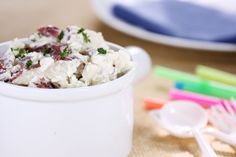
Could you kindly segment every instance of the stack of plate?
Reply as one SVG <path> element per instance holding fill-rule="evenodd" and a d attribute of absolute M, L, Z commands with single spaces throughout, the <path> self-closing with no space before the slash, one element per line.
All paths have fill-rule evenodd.
<path fill-rule="evenodd" d="M 233 0 L 221 1 L 223 0 L 193 0 L 189 1 L 185 0 L 129 0 L 125 1 L 117 0 L 92 0 L 92 2 L 96 15 L 106 24 L 118 30 L 133 36 L 146 40 L 158 43 L 180 47 L 206 50 L 230 52 L 235 51 L 236 53 L 236 2 Z M 181 17 L 190 19 L 188 23 L 181 21 Z M 154 19 L 150 26 L 150 21 L 144 21 L 150 18 Z M 172 14 L 165 19 L 163 21 L 163 16 Z M 207 26 L 214 24 L 213 25 L 212 30 Z M 140 16 L 142 22 L 138 23 L 135 21 L 140 21 Z M 201 27 L 200 22 L 205 27 Z M 192 31 L 197 28 L 200 30 Z M 153 17 L 149 16 L 153 13 Z M 215 22 L 218 25 L 214 25 Z M 193 27 L 195 23 L 196 27 Z M 129 20 L 134 19 L 136 20 Z"/>

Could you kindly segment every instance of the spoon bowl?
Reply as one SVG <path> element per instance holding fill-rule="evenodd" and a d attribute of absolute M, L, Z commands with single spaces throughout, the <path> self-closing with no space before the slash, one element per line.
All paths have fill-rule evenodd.
<path fill-rule="evenodd" d="M 160 112 L 160 118 L 165 128 L 173 134 L 179 137 L 191 137 L 193 136 L 192 132 L 192 128 L 200 129 L 206 126 L 207 124 L 208 119 L 207 114 L 202 107 L 195 103 L 190 101 L 175 101 L 168 103 L 164 106 Z"/>
<path fill-rule="evenodd" d="M 204 110 L 204 109 L 199 106 L 199 104 L 189 101 L 174 101 L 169 103 L 168 103 L 164 106 L 160 112 L 160 119 L 165 128 L 173 134 L 179 137 L 188 137 L 193 136 L 196 140 L 202 152 L 204 157 L 217 157 L 216 153 L 215 153 L 211 147 L 204 138 L 201 131 L 199 131 L 207 125 L 208 118 L 207 114 Z"/>

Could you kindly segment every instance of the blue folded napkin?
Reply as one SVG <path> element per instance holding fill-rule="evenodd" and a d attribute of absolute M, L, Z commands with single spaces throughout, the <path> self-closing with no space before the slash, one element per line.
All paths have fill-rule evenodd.
<path fill-rule="evenodd" d="M 137 26 L 152 32 L 158 33 L 160 34 L 178 37 L 197 40 L 213 41 L 218 42 L 223 42 L 236 43 L 236 16 L 218 11 L 216 10 L 191 3 L 178 1 L 174 0 L 162 0 L 160 1 L 156 1 L 140 3 L 133 5 L 115 4 L 112 9 L 113 14 L 118 18 L 126 22 Z"/>

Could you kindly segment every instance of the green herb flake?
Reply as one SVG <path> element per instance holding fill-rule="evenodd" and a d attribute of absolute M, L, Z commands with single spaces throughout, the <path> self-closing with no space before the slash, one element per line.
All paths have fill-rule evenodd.
<path fill-rule="evenodd" d="M 84 42 L 87 43 L 91 42 L 91 40 L 90 40 L 88 35 L 86 35 L 88 34 L 83 32 L 82 34 L 83 36 Z"/>
<path fill-rule="evenodd" d="M 35 42 L 36 42 L 36 39 L 33 39 L 30 41 Z"/>
<path fill-rule="evenodd" d="M 21 59 L 21 58 L 25 57 L 25 55 L 29 53 L 28 51 L 23 48 L 19 48 L 21 49 L 14 49 L 14 51 L 19 51 L 19 53 L 15 56 L 17 59 Z"/>
<path fill-rule="evenodd" d="M 12 52 L 15 51 L 19 51 L 21 49 L 19 48 L 10 48 Z"/>
<path fill-rule="evenodd" d="M 79 34 L 85 31 L 85 29 L 84 28 L 80 28 L 77 33 Z"/>
<path fill-rule="evenodd" d="M 25 66 L 28 70 L 32 65 L 33 64 L 32 60 L 28 60 L 25 65 Z"/>
<path fill-rule="evenodd" d="M 68 47 L 66 47 L 60 54 L 61 58 L 63 59 L 69 55 L 70 53 L 70 51 Z"/>
<path fill-rule="evenodd" d="M 80 34 L 82 34 L 84 42 L 87 43 L 91 42 L 91 40 L 89 38 L 88 34 L 86 33 L 84 28 L 80 28 L 82 29 L 79 29 L 77 33 Z"/>
<path fill-rule="evenodd" d="M 63 39 L 64 35 L 64 31 L 61 31 L 59 35 L 58 36 L 58 41 L 61 41 Z"/>
<path fill-rule="evenodd" d="M 100 53 L 97 54 L 103 54 L 103 55 L 107 53 L 107 51 L 103 48 L 99 48 L 96 50 Z"/>
<path fill-rule="evenodd" d="M 44 56 L 50 53 L 51 52 L 51 48 L 45 47 L 44 47 L 42 51 Z"/>

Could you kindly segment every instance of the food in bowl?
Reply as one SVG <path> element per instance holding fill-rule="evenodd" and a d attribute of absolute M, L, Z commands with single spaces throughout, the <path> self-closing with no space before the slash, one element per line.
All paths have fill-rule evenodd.
<path fill-rule="evenodd" d="M 90 157 L 124 157 L 128 155 L 132 147 L 133 123 L 133 84 L 146 76 L 151 66 L 150 58 L 147 53 L 141 49 L 136 47 L 128 47 L 129 52 L 132 57 L 132 61 L 127 53 L 126 55 L 124 48 L 114 43 L 105 43 L 103 38 L 97 33 L 88 33 L 91 31 L 71 26 L 66 29 L 74 30 L 72 37 L 66 38 L 67 30 L 61 34 L 62 30 L 50 26 L 40 28 L 38 33 L 26 39 L 21 39 L 14 42 L 6 42 L 0 43 L 1 76 L 0 87 L 0 126 L 4 126 L 0 128 L 0 157 Z M 72 38 L 79 41 L 78 47 L 72 46 L 78 49 L 79 53 L 67 52 L 73 42 L 69 43 Z M 26 78 L 26 84 L 20 83 L 17 85 L 11 85 L 25 72 L 31 73 Z M 77 68 L 71 68 L 72 65 L 83 62 L 82 72 L 77 77 Z M 72 80 L 67 80 L 70 73 L 79 83 L 72 86 Z M 40 76 L 51 76 L 54 78 L 43 78 L 46 80 L 40 80 Z M 112 72 L 111 63 L 115 64 L 115 74 Z M 14 68 L 20 61 L 21 71 L 16 68 Z M 41 88 L 64 88 L 55 90 L 41 89 Z M 38 63 L 35 55 L 42 55 Z M 28 62 L 23 60 L 26 56 L 32 60 Z M 18 85 L 38 87 L 37 88 L 22 87 Z M 38 64 L 40 64 L 40 71 L 36 71 Z M 96 73 L 98 66 L 102 73 Z M 34 52 L 30 56 L 31 49 L 34 48 Z M 87 68 L 96 69 L 92 71 L 89 69 L 85 70 Z M 68 88 L 70 87 L 82 87 L 80 88 Z M 84 55 L 83 50 L 87 50 Z M 132 62 L 136 62 L 134 67 Z M 60 66 L 55 66 L 58 64 L 63 64 Z M 10 70 L 10 75 L 6 72 Z M 36 81 L 32 75 L 36 76 Z M 110 82 L 103 83 L 105 80 Z M 77 33 L 81 35 L 73 35 Z M 39 49 L 35 49 L 36 45 Z"/>
<path fill-rule="evenodd" d="M 30 37 L 23 40 L 16 39 L 11 42 L 10 46 L 6 52 L 0 53 L 0 81 L 17 85 L 41 88 L 71 88 L 95 85 L 107 82 L 118 78 L 128 72 L 133 66 L 133 61 L 127 52 L 121 49 L 117 51 L 109 48 L 108 44 L 104 39 L 101 33 L 94 32 L 94 31 L 74 26 L 69 26 L 63 30 L 53 26 L 44 26 L 39 28 L 37 32 L 29 36 Z"/>

